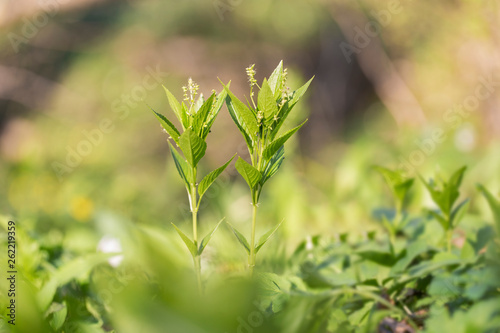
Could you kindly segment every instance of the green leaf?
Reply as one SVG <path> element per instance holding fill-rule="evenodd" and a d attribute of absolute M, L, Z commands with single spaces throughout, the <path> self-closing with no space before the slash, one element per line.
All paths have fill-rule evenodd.
<path fill-rule="evenodd" d="M 62 302 L 64 303 L 52 303 L 46 313 L 46 316 L 52 315 L 49 321 L 50 324 L 52 328 L 56 331 L 57 331 L 61 328 L 65 321 L 67 316 L 68 309 L 65 301 Z"/>
<path fill-rule="evenodd" d="M 194 112 L 196 113 L 198 112 L 200 108 L 205 102 L 204 97 L 202 92 L 199 97 L 196 101 L 193 106 Z"/>
<path fill-rule="evenodd" d="M 471 245 L 470 241 L 466 239 L 462 247 L 460 255 L 460 258 L 466 260 L 474 259 L 476 255 L 474 247 Z"/>
<path fill-rule="evenodd" d="M 201 158 L 205 155 L 206 147 L 207 146 L 203 139 L 202 139 L 192 130 L 189 127 L 179 138 L 179 146 L 184 154 L 188 162 L 192 167 L 196 167 Z"/>
<path fill-rule="evenodd" d="M 386 214 L 381 215 L 381 219 L 382 223 L 389 233 L 389 234 L 394 236 L 397 232 L 397 227 L 395 223 L 389 221 Z"/>
<path fill-rule="evenodd" d="M 204 237 L 199 246 L 198 251 L 198 255 L 201 255 L 203 252 L 208 243 L 209 242 L 216 231 L 225 218 L 221 219 L 213 230 L 208 234 Z"/>
<path fill-rule="evenodd" d="M 264 79 L 260 90 L 258 96 L 258 109 L 263 112 L 265 120 L 273 120 L 273 117 L 278 113 L 278 109 L 274 95 L 266 79 Z"/>
<path fill-rule="evenodd" d="M 313 77 L 301 87 L 292 93 L 292 97 L 290 101 L 290 104 L 292 108 L 303 96 L 307 90 L 314 77 Z"/>
<path fill-rule="evenodd" d="M 213 105 L 213 101 L 215 97 L 215 94 L 212 94 L 200 107 L 197 112 L 194 116 L 193 123 L 193 130 L 201 137 L 203 137 L 204 127 L 205 124 L 208 127 L 207 121 L 208 117 Z"/>
<path fill-rule="evenodd" d="M 188 108 L 184 102 L 185 101 L 182 101 L 181 106 L 182 110 L 182 114 L 184 115 L 186 123 L 185 124 L 185 128 L 189 128 L 192 124 L 193 117 L 190 114 Z"/>
<path fill-rule="evenodd" d="M 284 146 L 281 146 L 280 148 L 270 160 L 267 164 L 266 167 L 263 172 L 263 176 L 261 180 L 262 185 L 277 172 L 281 165 L 284 159 Z"/>
<path fill-rule="evenodd" d="M 107 261 L 117 254 L 109 253 L 97 253 L 77 257 L 59 267 L 55 272 L 51 273 L 51 277 L 43 286 L 37 295 L 37 300 L 38 304 L 41 309 L 47 309 L 51 303 L 53 299 L 58 287 L 62 286 L 74 279 L 87 279 L 90 272 L 94 267 Z"/>
<path fill-rule="evenodd" d="M 169 103 L 170 106 L 176 116 L 178 120 L 181 124 L 183 128 L 183 130 L 188 127 L 187 124 L 187 116 L 185 112 L 183 112 L 183 110 L 181 106 L 177 100 L 174 96 L 166 87 L 162 85 L 164 89 L 168 99 Z"/>
<path fill-rule="evenodd" d="M 279 130 L 284 123 L 288 116 L 291 111 L 296 104 L 305 93 L 307 90 L 314 77 L 305 84 L 303 86 L 292 93 L 292 96 L 285 104 L 281 109 L 278 115 L 278 119 L 276 123 L 271 132 L 270 138 L 272 139 L 278 134 Z"/>
<path fill-rule="evenodd" d="M 177 148 L 176 150 L 170 142 L 169 143 L 169 144 L 172 156 L 173 157 L 176 168 L 183 181 L 184 181 L 187 188 L 190 188 L 190 183 L 194 183 L 190 169 L 186 160 L 178 153 Z"/>
<path fill-rule="evenodd" d="M 382 175 L 392 192 L 398 204 L 402 207 L 407 193 L 413 184 L 415 179 L 411 178 L 408 179 L 403 176 L 401 172 L 389 170 L 389 169 L 379 166 L 375 166 L 374 169 Z"/>
<path fill-rule="evenodd" d="M 156 112 L 148 105 L 153 113 L 154 113 L 156 117 L 160 122 L 161 125 L 177 144 L 179 143 L 179 138 L 180 134 L 179 132 L 173 124 L 164 116 Z"/>
<path fill-rule="evenodd" d="M 257 124 L 257 120 L 253 112 L 231 92 L 227 86 L 223 86 L 229 96 L 226 98 L 228 109 L 234 122 L 236 123 L 239 129 L 242 133 L 250 138 L 252 143 L 252 147 L 259 129 Z"/>
<path fill-rule="evenodd" d="M 397 261 L 399 258 L 394 257 L 391 253 L 387 252 L 375 251 L 361 251 L 356 253 L 364 259 L 375 262 L 376 263 L 383 266 L 390 267 L 394 265 Z"/>
<path fill-rule="evenodd" d="M 268 82 L 272 92 L 274 95 L 275 101 L 279 96 L 280 98 L 282 88 L 283 80 L 283 61 L 280 61 L 280 62 L 273 72 L 270 76 Z"/>
<path fill-rule="evenodd" d="M 414 182 L 414 178 L 411 178 L 401 183 L 396 185 L 394 189 L 394 192 L 397 198 L 399 199 L 401 206 L 403 205 L 405 197 L 412 186 Z"/>
<path fill-rule="evenodd" d="M 284 220 L 274 228 L 269 231 L 260 237 L 260 238 L 255 249 L 255 253 L 259 253 L 258 252 L 263 245 L 270 239 L 279 228 L 282 224 L 284 221 Z"/>
<path fill-rule="evenodd" d="M 224 90 L 222 90 L 217 97 L 214 107 L 211 110 L 208 116 L 206 121 L 207 125 L 208 126 L 204 128 L 204 131 L 202 137 L 204 139 L 207 137 L 216 118 L 222 107 L 225 102 L 227 96 L 227 92 Z M 228 86 L 229 88 L 229 83 Z"/>
<path fill-rule="evenodd" d="M 230 224 L 227 222 L 226 222 L 231 229 L 234 234 L 240 243 L 245 249 L 248 254 L 250 254 L 250 247 L 247 240 L 246 239 L 243 235 Z"/>
<path fill-rule="evenodd" d="M 429 192 L 433 201 L 439 206 L 442 211 L 445 207 L 444 206 L 441 202 L 441 192 L 435 189 L 435 185 L 432 179 L 429 182 L 425 181 L 419 174 L 419 177 Z"/>
<path fill-rule="evenodd" d="M 458 224 L 468 211 L 470 201 L 471 200 L 467 199 L 463 201 L 456 207 L 455 207 L 450 216 L 450 221 L 451 227 L 454 227 L 458 225 Z"/>
<path fill-rule="evenodd" d="M 411 263 L 416 257 L 428 250 L 428 245 L 425 239 L 422 239 L 411 243 L 403 250 L 403 254 L 402 258 L 397 261 L 391 269 L 391 275 L 395 275 L 396 273 L 403 272 Z"/>
<path fill-rule="evenodd" d="M 198 192 L 200 196 L 200 199 L 208 189 L 225 169 L 234 158 L 237 155 L 235 154 L 232 158 L 223 165 L 215 170 L 206 175 L 200 183 L 198 187 Z"/>
<path fill-rule="evenodd" d="M 434 211 L 430 210 L 428 212 L 441 224 L 442 228 L 446 231 L 450 228 L 449 223 L 446 219 L 446 218 Z"/>
<path fill-rule="evenodd" d="M 450 212 L 456 200 L 459 196 L 459 188 L 461 184 L 465 170 L 468 168 L 464 166 L 456 171 L 451 177 L 447 184 L 445 184 L 445 188 L 443 192 L 443 201 L 445 205 L 449 212 Z"/>
<path fill-rule="evenodd" d="M 258 184 L 262 177 L 262 174 L 255 168 L 240 157 L 239 157 L 235 164 L 235 166 L 237 170 L 242 176 L 245 180 L 251 189 L 253 188 Z"/>
<path fill-rule="evenodd" d="M 194 257 L 196 256 L 198 251 L 195 243 L 186 235 L 173 223 L 171 223 L 176 230 L 179 235 L 185 244 L 192 255 Z"/>
<path fill-rule="evenodd" d="M 426 187 L 430 193 L 433 200 L 440 208 L 444 215 L 451 216 L 453 206 L 456 200 L 459 196 L 459 188 L 463 178 L 463 175 L 467 167 L 462 167 L 453 174 L 450 178 L 448 182 L 441 182 L 440 187 L 442 189 L 438 189 L 436 185 L 433 181 L 427 182 L 420 177 Z"/>
<path fill-rule="evenodd" d="M 231 100 L 228 95 L 228 97 L 226 97 L 226 104 L 231 117 L 233 121 L 244 138 L 250 153 L 253 154 L 254 140 L 252 137 L 243 126 L 237 116 L 236 113 L 234 106 Z"/>
<path fill-rule="evenodd" d="M 263 154 L 263 158 L 268 161 L 284 144 L 290 137 L 304 125 L 307 121 L 307 118 L 302 124 L 290 130 L 269 144 L 265 149 Z"/>
<path fill-rule="evenodd" d="M 493 196 L 484 186 L 479 184 L 480 185 L 476 185 L 486 199 L 493 213 L 494 218 L 496 223 L 497 231 L 498 235 L 500 235 L 500 201 Z"/>

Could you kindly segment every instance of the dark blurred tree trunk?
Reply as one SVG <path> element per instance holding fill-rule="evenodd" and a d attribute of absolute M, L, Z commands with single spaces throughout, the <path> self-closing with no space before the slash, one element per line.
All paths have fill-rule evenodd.
<path fill-rule="evenodd" d="M 355 10 L 349 5 L 340 4 L 335 2 L 327 6 L 333 18 L 339 26 L 348 44 L 343 44 L 344 49 L 348 51 L 355 47 L 356 51 L 352 54 L 356 59 L 361 69 L 366 76 L 372 83 L 377 94 L 394 118 L 397 124 L 401 126 L 420 126 L 425 123 L 426 117 L 421 107 L 411 91 L 389 57 L 387 55 L 377 34 L 371 36 L 367 34 L 368 40 L 365 40 L 366 46 L 359 47 L 360 43 L 354 39 L 359 38 L 364 32 L 365 27 L 369 21 L 363 14 L 363 10 Z"/>

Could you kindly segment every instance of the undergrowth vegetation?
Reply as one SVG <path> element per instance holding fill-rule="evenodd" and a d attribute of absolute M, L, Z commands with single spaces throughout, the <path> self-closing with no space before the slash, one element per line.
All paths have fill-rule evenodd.
<path fill-rule="evenodd" d="M 290 254 L 277 245 L 262 254 L 256 266 L 256 255 L 271 238 L 276 245 L 287 241 L 280 231 L 280 221 L 270 221 L 271 229 L 256 240 L 257 206 L 274 204 L 272 195 L 260 202 L 262 189 L 283 164 L 285 143 L 304 123 L 280 134 L 280 130 L 290 112 L 306 91 L 311 81 L 292 92 L 286 86 L 286 72 L 281 62 L 273 73 L 258 86 L 254 66 L 247 68 L 251 91 L 246 104 L 234 95 L 229 84 L 223 84 L 221 92 L 206 99 L 201 95 L 196 99 L 198 86 L 191 79 L 185 89 L 184 101 L 180 103 L 169 90 L 165 89 L 169 104 L 178 121 L 177 126 L 160 113 L 153 111 L 168 135 L 171 155 L 181 182 L 186 190 L 191 213 L 192 236 L 181 230 L 185 226 L 175 221 L 163 221 L 161 226 L 131 223 L 105 212 L 98 215 L 96 225 L 106 231 L 113 230 L 116 239 L 101 239 L 97 254 L 91 236 L 81 231 L 68 240 L 61 235 L 34 232 L 37 221 L 27 220 L 17 224 L 19 274 L 18 301 L 22 306 L 15 327 L 2 323 L 1 331 L 12 332 L 246 332 L 496 332 L 500 330 L 500 201 L 494 190 L 479 184 L 473 198 L 463 198 L 460 190 L 468 169 L 462 167 L 446 176 L 409 175 L 383 166 L 373 167 L 385 182 L 393 203 L 393 207 L 376 209 L 372 217 L 379 228 L 357 233 L 316 234 L 313 229 Z M 228 220 L 227 227 L 221 227 L 224 214 L 218 223 L 207 221 L 205 237 L 199 238 L 198 215 L 202 198 L 235 158 L 227 156 L 226 163 L 200 178 L 198 167 L 207 150 L 207 139 L 218 114 L 225 105 L 245 141 L 250 157 L 237 157 L 235 168 L 249 186 L 252 211 L 251 220 L 245 222 L 248 238 Z M 409 209 L 416 187 L 425 188 L 431 201 L 418 209 Z M 249 260 L 243 266 L 225 259 L 234 252 L 231 244 L 237 242 L 242 246 Z M 471 199 L 487 203 L 491 214 L 480 214 L 470 208 Z M 173 230 L 177 233 L 193 259 L 194 269 L 177 242 Z M 5 246 L 8 219 L 3 216 L 1 240 Z M 0 286 L 2 293 L 7 287 L 6 279 L 1 279 Z M 2 300 L 2 317 L 6 316 L 6 303 Z M 260 88 L 255 103 L 254 88 Z M 368 211 L 375 207 L 366 203 Z"/>

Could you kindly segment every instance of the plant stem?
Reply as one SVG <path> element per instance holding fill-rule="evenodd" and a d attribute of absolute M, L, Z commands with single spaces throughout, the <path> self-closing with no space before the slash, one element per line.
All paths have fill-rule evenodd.
<path fill-rule="evenodd" d="M 448 214 L 444 213 L 446 221 L 447 221 L 447 229 L 445 233 L 446 242 L 447 248 L 447 252 L 451 253 L 452 244 L 452 240 L 453 230 L 449 212 Z"/>
<path fill-rule="evenodd" d="M 451 249 L 452 241 L 453 230 L 451 229 L 450 229 L 446 231 L 446 237 L 447 247 L 447 251 L 451 253 Z"/>
<path fill-rule="evenodd" d="M 395 216 L 394 221 L 395 230 L 398 230 L 400 225 L 402 221 L 402 205 L 401 203 L 397 203 L 396 206 L 396 212 Z"/>
<path fill-rule="evenodd" d="M 197 218 L 198 209 L 197 198 L 197 188 L 196 183 L 191 184 L 190 198 L 191 210 L 192 214 L 193 236 L 193 240 L 196 248 L 198 248 Z M 194 265 L 199 293 L 201 295 L 203 292 L 202 286 L 201 271 L 201 261 L 200 255 L 196 254 L 198 255 L 193 256 Z M 196 180 L 196 176 L 197 172 L 196 168 L 192 168 L 193 179 Z"/>
<path fill-rule="evenodd" d="M 198 288 L 200 295 L 203 293 L 202 285 L 201 272 L 201 258 L 198 254 L 193 257 L 194 265 L 197 281 Z M 193 227 L 193 237 L 195 246 L 198 247 L 197 238 L 197 209 L 192 211 Z M 197 194 L 194 191 L 195 195 Z"/>
<path fill-rule="evenodd" d="M 255 264 L 255 254 L 256 256 L 255 249 L 255 231 L 256 221 L 257 209 L 257 205 L 254 201 L 252 204 L 253 208 L 252 213 L 252 226 L 251 235 L 250 252 L 248 261 L 248 265 L 250 270 L 251 277 L 253 275 Z"/>
<path fill-rule="evenodd" d="M 196 255 L 193 259 L 194 263 L 197 281 L 198 290 L 200 295 L 204 294 L 203 293 L 202 281 L 201 276 L 201 257 L 200 255 Z"/>

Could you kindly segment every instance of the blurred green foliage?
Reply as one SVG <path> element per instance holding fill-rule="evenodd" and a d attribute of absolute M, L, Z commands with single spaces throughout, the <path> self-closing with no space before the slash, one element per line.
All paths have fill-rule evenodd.
<path fill-rule="evenodd" d="M 18 322 L 13 332 L 229 332 L 373 332 L 379 324 L 423 326 L 427 332 L 494 332 L 499 328 L 498 241 L 493 240 L 493 219 L 488 202 L 498 204 L 500 181 L 500 144 L 491 139 L 497 106 L 493 100 L 484 102 L 471 114 L 448 123 L 443 115 L 473 92 L 483 76 L 496 70 L 497 3 L 489 1 L 402 2 L 403 9 L 379 34 L 384 49 L 430 120 L 420 129 L 397 127 L 388 107 L 378 98 L 376 88 L 367 92 L 354 76 L 354 87 L 341 96 L 354 94 L 355 100 L 345 112 L 351 123 L 345 128 L 320 132 L 317 123 L 329 123 L 329 112 L 335 112 L 330 100 L 315 98 L 314 91 L 328 95 L 345 87 L 328 81 L 311 85 L 312 99 L 297 108 L 287 127 L 297 126 L 300 119 L 310 116 L 310 131 L 287 144 L 287 162 L 270 182 L 259 213 L 258 235 L 284 219 L 282 227 L 260 254 L 262 262 L 257 281 L 247 281 L 244 271 L 245 252 L 236 247 L 230 228 L 221 228 L 207 248 L 203 274 L 207 280 L 207 297 L 198 299 L 190 259 L 169 223 L 188 229 L 190 213 L 161 129 L 141 100 L 147 100 L 158 112 L 169 113 L 160 83 L 178 87 L 191 76 L 207 89 L 220 88 L 217 76 L 224 82 L 245 75 L 237 71 L 254 62 L 266 74 L 282 57 L 290 66 L 290 86 L 297 86 L 311 75 L 333 68 L 338 75 L 362 71 L 338 59 L 338 43 L 344 39 L 334 18 L 354 13 L 370 21 L 388 5 L 378 1 L 244 1 L 224 13 L 222 22 L 212 1 L 131 1 L 102 10 L 61 13 L 50 22 L 65 28 L 69 22 L 81 22 L 94 28 L 106 22 L 106 29 L 88 33 L 93 37 L 69 48 L 65 38 L 42 39 L 54 26 L 47 26 L 18 54 L 13 52 L 6 33 L 0 37 L 1 53 L 8 66 L 36 65 L 34 73 L 50 73 L 57 84 L 41 107 L 4 124 L 0 160 L 0 182 L 1 244 L 4 249 L 6 221 L 16 220 L 18 249 Z M 395 169 L 400 166 L 413 176 L 443 172 L 447 176 L 461 165 L 469 166 L 457 202 L 471 198 L 467 213 L 455 227 L 451 253 L 446 253 L 443 227 L 428 211 L 439 209 L 424 186 L 417 180 L 410 190 L 402 213 L 406 221 L 390 232 L 382 217 L 396 216 L 391 191 L 373 169 L 373 164 Z M 250 232 L 251 199 L 231 164 L 207 194 L 209 205 L 200 206 L 201 234 L 206 234 L 222 215 L 240 230 Z M 222 164 L 225 157 L 246 149 L 224 108 L 210 135 L 206 161 L 200 166 L 203 174 Z M 5 316 L 7 280 L 0 278 L 0 314 Z M 475 191 L 478 182 L 491 192 L 486 200 Z M 241 93 L 247 82 L 234 80 L 231 87 Z M 44 63 L 46 52 L 58 53 L 57 61 Z M 443 142 L 432 141 L 434 131 L 443 131 Z M 2 319 L 0 331 L 13 331 Z M 8 31 L 19 31 L 23 24 L 21 20 Z M 227 136 L 214 135 L 221 129 L 228 129 Z M 305 145 L 316 131 L 322 135 Z M 14 113 L 18 105 L 4 111 Z M 88 148 L 89 154 L 75 154 Z M 180 99 L 181 90 L 172 93 Z"/>

